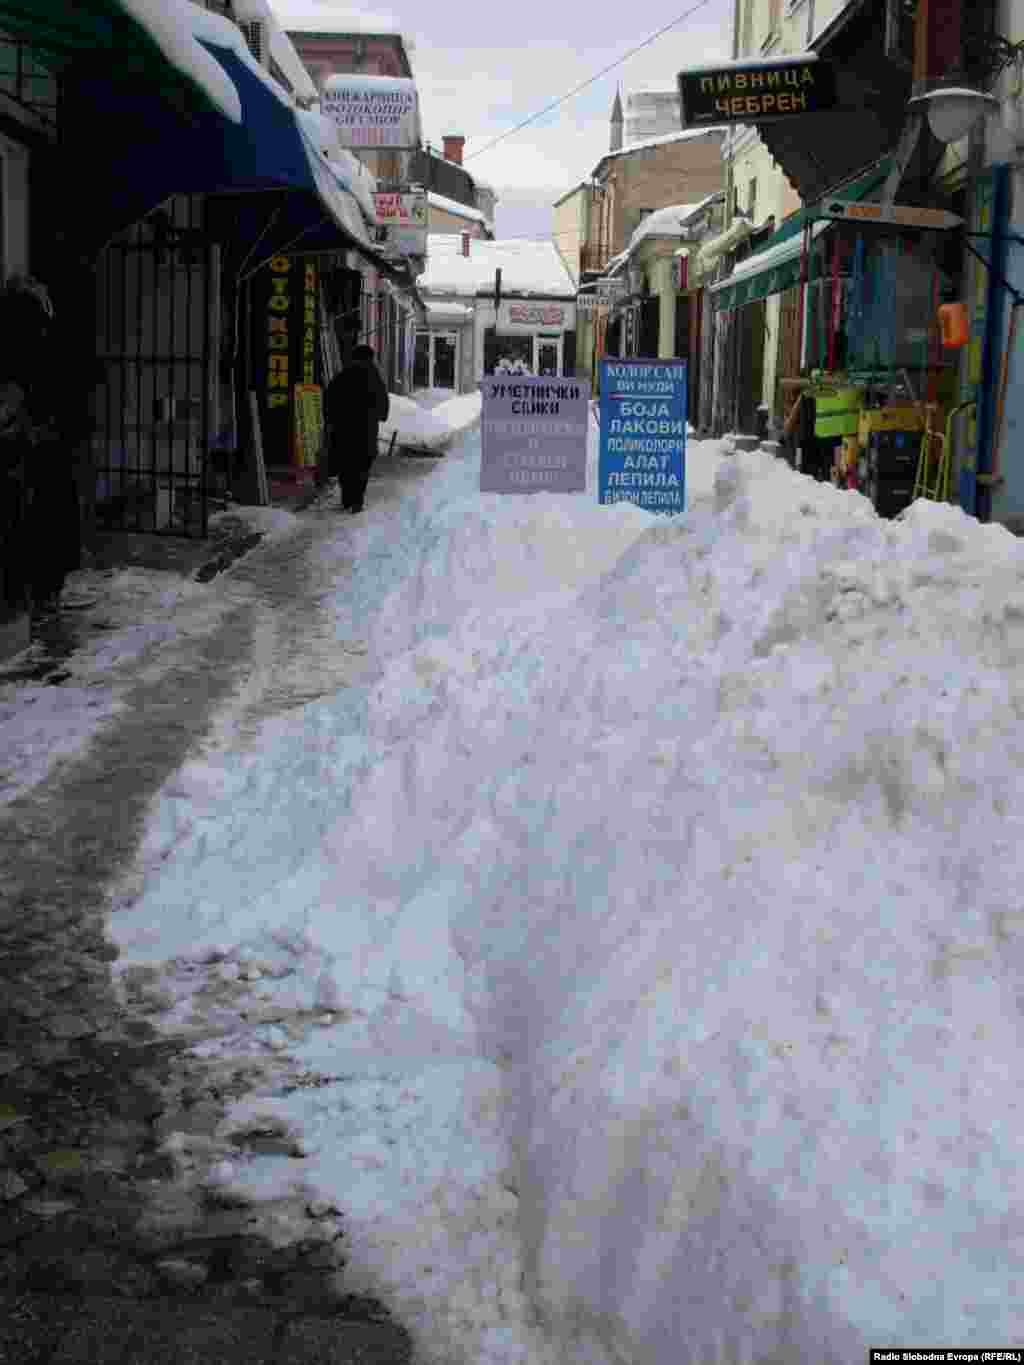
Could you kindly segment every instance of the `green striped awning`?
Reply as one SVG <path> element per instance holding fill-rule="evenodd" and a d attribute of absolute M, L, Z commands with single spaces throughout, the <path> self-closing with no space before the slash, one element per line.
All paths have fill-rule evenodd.
<path fill-rule="evenodd" d="M 801 250 L 800 236 L 806 223 L 815 220 L 816 204 L 804 207 L 788 217 L 757 253 L 741 265 L 745 267 L 739 280 L 730 283 L 732 277 L 712 292 L 714 305 L 718 310 L 741 307 L 792 287 L 800 282 Z M 858 180 L 841 187 L 844 199 L 861 200 L 884 181 L 889 172 L 891 161 L 886 158 Z M 766 258 L 764 268 L 758 271 L 753 264 L 761 257 Z M 821 222 L 816 225 L 816 233 L 827 225 Z"/>

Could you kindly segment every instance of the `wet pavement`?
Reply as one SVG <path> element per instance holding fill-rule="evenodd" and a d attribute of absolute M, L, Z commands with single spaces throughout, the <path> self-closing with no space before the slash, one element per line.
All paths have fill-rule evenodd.
<path fill-rule="evenodd" d="M 225 1105 L 248 1089 L 245 1059 L 216 1067 L 190 1052 L 199 1035 L 167 1037 L 153 1022 L 163 1008 L 157 973 L 140 967 L 114 981 L 110 967 L 118 952 L 105 937 L 109 885 L 133 863 L 151 797 L 205 737 L 216 712 L 246 684 L 249 730 L 255 733 L 262 717 L 309 700 L 311 668 L 295 666 L 306 640 L 321 637 L 319 675 L 314 644 L 312 675 L 325 691 L 339 685 L 320 606 L 340 570 L 318 568 L 316 542 L 336 534 L 337 518 L 321 498 L 293 537 L 246 549 L 231 575 L 238 597 L 204 637 L 159 646 L 169 652 L 155 680 L 142 666 L 116 722 L 104 726 L 84 753 L 56 765 L 47 778 L 0 808 L 0 1195 L 0 1361 L 5 1365 L 162 1365 L 213 1362 L 403 1365 L 412 1358 L 409 1336 L 377 1301 L 345 1292 L 345 1211 L 292 1195 L 275 1209 L 227 1203 L 209 1171 L 241 1146 L 302 1163 L 290 1140 L 274 1133 L 220 1134 Z M 46 680 L 59 685 L 62 662 L 80 642 L 72 610 L 37 625 L 38 639 L 48 643 Z M 429 475 L 429 469 L 382 461 L 374 481 L 378 498 L 399 496 L 403 484 Z M 254 668 L 275 685 L 253 689 Z M 174 572 L 202 568 L 187 555 Z"/>

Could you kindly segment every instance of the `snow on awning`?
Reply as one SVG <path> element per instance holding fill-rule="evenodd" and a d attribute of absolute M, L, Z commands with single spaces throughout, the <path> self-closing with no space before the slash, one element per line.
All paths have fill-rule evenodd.
<path fill-rule="evenodd" d="M 425 304 L 428 323 L 432 322 L 453 321 L 464 322 L 473 316 L 473 309 L 466 305 L 455 302 L 438 301 L 426 299 Z"/>
<path fill-rule="evenodd" d="M 752 229 L 750 223 L 744 219 L 738 219 L 722 233 L 702 245 L 697 256 L 697 264 L 703 269 L 744 241 L 749 236 Z"/>
<path fill-rule="evenodd" d="M 65 0 L 0 0 L 0 30 L 32 45 L 35 59 L 59 72 L 73 63 L 77 72 L 103 71 L 109 84 L 142 78 L 154 93 L 195 110 L 214 110 L 235 123 L 241 123 L 242 113 L 237 90 L 218 62 L 202 47 L 196 16 L 222 24 L 228 23 L 184 0 L 90 0 L 89 4 L 72 5 Z"/>

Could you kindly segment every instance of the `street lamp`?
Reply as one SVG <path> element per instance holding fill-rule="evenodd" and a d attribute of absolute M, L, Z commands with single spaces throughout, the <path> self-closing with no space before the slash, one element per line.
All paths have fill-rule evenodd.
<path fill-rule="evenodd" d="M 944 144 L 954 143 L 966 136 L 977 122 L 998 108 L 998 101 L 993 95 L 968 87 L 957 86 L 939 88 L 908 100 L 908 110 L 926 115 L 932 132 L 936 139 Z"/>
<path fill-rule="evenodd" d="M 976 124 L 999 107 L 999 100 L 977 87 L 991 83 L 1012 65 L 1016 70 L 1016 83 L 1010 97 L 1014 101 L 1019 100 L 1024 86 L 1024 43 L 1012 43 L 996 33 L 973 38 L 966 53 L 963 67 L 947 76 L 946 83 L 910 99 L 907 106 L 910 111 L 926 115 L 932 132 L 937 140 L 947 145 L 965 137 Z"/>

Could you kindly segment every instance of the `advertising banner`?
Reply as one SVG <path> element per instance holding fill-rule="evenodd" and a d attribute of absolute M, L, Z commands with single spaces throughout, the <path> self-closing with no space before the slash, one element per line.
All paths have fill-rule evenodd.
<path fill-rule="evenodd" d="M 630 360 L 602 359 L 600 366 L 600 431 L 598 491 L 600 504 L 629 501 L 652 512 L 681 513 L 685 507 L 685 456 L 687 397 L 687 364 L 681 360 Z"/>
<path fill-rule="evenodd" d="M 380 224 L 377 234 L 377 241 L 389 254 L 404 257 L 425 255 L 427 242 L 427 191 L 411 192 L 378 192 L 373 195 L 376 214 Z"/>
<path fill-rule="evenodd" d="M 297 464 L 305 468 L 317 466 L 324 434 L 323 401 L 322 390 L 318 384 L 300 384 L 295 386 L 294 402 L 295 412 Z"/>
<path fill-rule="evenodd" d="M 321 99 L 322 113 L 338 125 L 341 144 L 348 148 L 417 149 L 420 127 L 417 89 L 413 79 L 353 74 L 334 74 L 326 80 Z"/>
<path fill-rule="evenodd" d="M 586 488 L 586 460 L 589 386 L 571 379 L 494 374 L 481 381 L 482 415 L 481 492 L 524 493 L 541 491 L 556 492 L 583 492 Z"/>
<path fill-rule="evenodd" d="M 253 277 L 253 334 L 254 386 L 260 403 L 260 417 L 266 462 L 270 467 L 299 462 L 294 399 L 296 385 L 315 385 L 319 378 L 318 264 L 315 258 L 275 256 Z"/>

